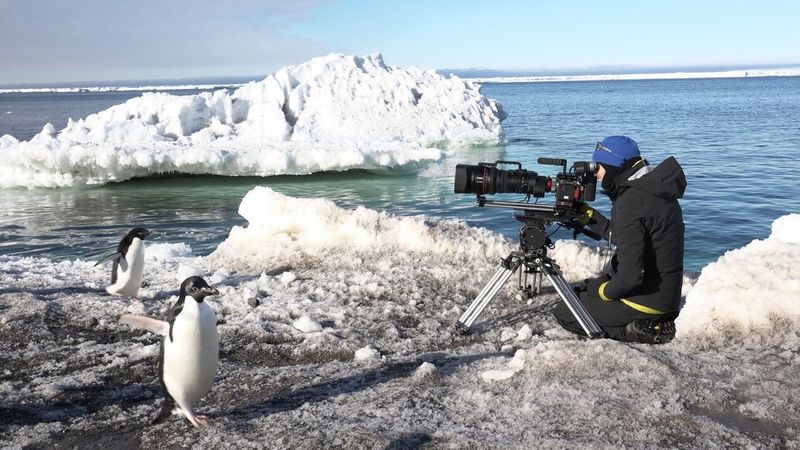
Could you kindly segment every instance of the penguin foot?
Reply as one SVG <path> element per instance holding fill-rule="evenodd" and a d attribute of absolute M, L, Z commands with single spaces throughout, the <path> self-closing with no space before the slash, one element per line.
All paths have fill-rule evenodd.
<path fill-rule="evenodd" d="M 209 427 L 211 419 L 205 415 L 195 415 L 191 416 L 191 417 L 187 415 L 187 419 L 191 422 L 194 427 L 200 429 L 200 428 Z"/>

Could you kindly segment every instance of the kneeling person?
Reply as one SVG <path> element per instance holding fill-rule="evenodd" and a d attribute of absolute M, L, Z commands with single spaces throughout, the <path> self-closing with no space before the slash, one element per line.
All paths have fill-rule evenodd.
<path fill-rule="evenodd" d="M 602 277 L 587 281 L 576 289 L 582 302 L 601 328 L 613 339 L 636 342 L 657 343 L 671 340 L 675 332 L 673 320 L 677 317 L 681 295 L 684 248 L 684 224 L 678 199 L 682 197 L 686 187 L 686 180 L 682 169 L 673 156 L 653 167 L 641 158 L 638 145 L 627 136 L 611 136 L 596 145 L 592 159 L 598 163 L 597 177 L 612 203 L 610 220 L 587 205 L 583 205 L 585 225 L 616 246 L 616 252 Z M 570 331 L 584 334 L 580 326 L 563 301 L 556 306 L 553 313 L 561 326 Z"/>

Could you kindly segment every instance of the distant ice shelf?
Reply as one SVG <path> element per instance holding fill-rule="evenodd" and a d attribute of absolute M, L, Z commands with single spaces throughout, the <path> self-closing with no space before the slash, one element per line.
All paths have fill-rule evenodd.
<path fill-rule="evenodd" d="M 220 83 L 216 84 L 187 84 L 165 85 L 98 86 L 80 87 L 56 87 L 0 88 L 0 94 L 17 93 L 76 93 L 129 92 L 150 92 L 173 91 L 187 91 L 196 90 L 207 91 L 228 88 L 237 88 L 242 86 L 246 83 Z"/>
<path fill-rule="evenodd" d="M 800 67 L 795 68 L 739 70 L 696 72 L 643 73 L 627 74 L 568 75 L 501 77 L 472 77 L 464 79 L 478 83 L 518 83 L 551 82 L 592 81 L 637 80 L 695 79 L 724 78 L 784 77 L 795 77 L 800 76 Z"/>

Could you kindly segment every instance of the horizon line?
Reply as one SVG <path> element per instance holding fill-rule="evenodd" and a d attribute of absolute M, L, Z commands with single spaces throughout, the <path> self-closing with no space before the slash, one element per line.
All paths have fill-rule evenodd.
<path fill-rule="evenodd" d="M 642 79 L 640 77 L 653 77 L 657 79 L 669 79 L 669 75 L 683 75 L 675 78 L 692 78 L 691 74 L 700 75 L 704 78 L 709 78 L 716 74 L 730 74 L 734 72 L 746 72 L 793 71 L 789 74 L 763 75 L 749 75 L 753 76 L 800 76 L 800 63 L 795 64 L 767 65 L 694 66 L 646 67 L 614 67 L 564 70 L 550 69 L 502 69 L 480 68 L 446 69 L 430 69 L 444 76 L 454 75 L 465 80 L 484 82 L 492 80 L 509 80 L 504 82 L 567 81 L 597 81 L 626 79 Z M 38 83 L 16 83 L 0 84 L 0 93 L 25 92 L 48 92 L 57 91 L 68 92 L 86 90 L 106 91 L 121 90 L 192 90 L 217 87 L 237 87 L 252 81 L 258 81 L 275 72 L 269 74 L 256 76 L 233 75 L 227 76 L 206 76 L 171 78 L 158 78 L 48 82 Z M 748 75 L 727 75 L 728 78 L 749 76 Z"/>

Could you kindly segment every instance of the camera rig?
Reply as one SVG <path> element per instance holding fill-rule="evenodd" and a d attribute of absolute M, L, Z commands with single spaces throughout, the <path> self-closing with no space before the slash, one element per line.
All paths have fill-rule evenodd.
<path fill-rule="evenodd" d="M 587 310 L 573 289 L 565 280 L 558 264 L 547 255 L 547 250 L 555 247 L 545 230 L 555 221 L 572 230 L 575 237 L 579 232 L 597 238 L 592 231 L 583 227 L 577 219 L 583 214 L 578 209 L 580 202 L 594 200 L 596 187 L 595 167 L 593 162 L 576 162 L 569 174 L 566 169 L 567 161 L 562 159 L 539 158 L 538 163 L 563 166 L 563 171 L 554 180 L 523 169 L 521 163 L 512 161 L 498 161 L 494 163 L 480 163 L 476 166 L 458 165 L 456 169 L 455 193 L 471 192 L 476 194 L 476 205 L 480 207 L 508 208 L 519 211 L 513 218 L 522 223 L 519 234 L 519 248 L 500 261 L 500 267 L 455 324 L 460 333 L 469 333 L 471 326 L 516 271 L 519 275 L 518 287 L 529 298 L 541 293 L 542 279 L 546 276 L 589 338 L 602 338 L 605 334 Z M 511 192 L 526 193 L 528 201 L 531 195 L 539 197 L 550 191 L 556 191 L 556 202 L 552 205 L 543 205 L 519 202 L 487 200 L 484 194 Z M 517 164 L 517 171 L 504 171 L 496 168 L 500 164 Z M 528 283 L 529 275 L 533 279 Z"/>

